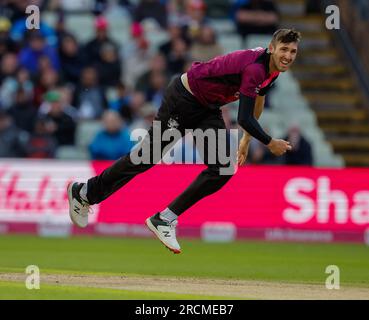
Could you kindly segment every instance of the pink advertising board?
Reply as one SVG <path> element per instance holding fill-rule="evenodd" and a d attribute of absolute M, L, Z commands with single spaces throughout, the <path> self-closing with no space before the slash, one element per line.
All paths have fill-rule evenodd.
<path fill-rule="evenodd" d="M 290 167 L 242 167 L 222 190 L 204 199 L 181 216 L 181 225 L 195 227 L 200 226 L 204 221 L 233 222 L 239 227 L 253 227 L 257 228 L 272 227 L 278 227 L 308 229 L 335 229 L 353 231 L 366 229 L 369 225 L 369 169 L 322 169 Z M 194 165 L 174 165 L 168 166 L 157 166 L 133 180 L 126 186 L 100 205 L 100 212 L 97 221 L 112 223 L 120 222 L 141 223 L 148 216 L 164 208 L 179 194 L 186 188 L 205 167 Z M 106 165 L 99 163 L 94 163 L 95 169 L 99 174 Z"/>
<path fill-rule="evenodd" d="M 204 199 L 184 213 L 180 219 L 180 231 L 184 235 L 200 236 L 201 227 L 206 223 L 230 223 L 236 227 L 238 238 L 247 237 L 274 240 L 280 240 L 363 241 L 369 229 L 369 169 L 319 169 L 307 167 L 253 166 L 240 167 L 235 175 L 222 190 Z M 0 230 L 16 230 L 16 224 L 69 223 L 66 200 L 65 187 L 69 181 L 76 179 L 82 181 L 99 173 L 111 163 L 105 162 L 17 161 L 0 161 Z M 176 196 L 180 194 L 205 167 L 200 165 L 158 165 L 148 171 L 138 176 L 104 202 L 94 208 L 95 213 L 91 218 L 91 226 L 85 230 L 71 229 L 73 233 L 90 233 L 107 234 L 115 228 L 117 234 L 146 235 L 142 228 L 145 218 L 165 208 Z"/>

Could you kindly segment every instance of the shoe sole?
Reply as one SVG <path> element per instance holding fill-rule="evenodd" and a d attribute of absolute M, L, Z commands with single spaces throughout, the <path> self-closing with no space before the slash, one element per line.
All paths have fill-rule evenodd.
<path fill-rule="evenodd" d="M 70 182 L 67 187 L 68 200 L 69 204 L 69 215 L 72 222 L 77 226 L 81 228 L 85 228 L 88 224 L 88 223 L 85 225 L 81 225 L 75 220 L 71 211 L 72 209 L 72 202 L 73 198 L 72 193 L 72 188 L 73 182 Z"/>
<path fill-rule="evenodd" d="M 145 223 L 148 228 L 160 241 L 165 247 L 175 254 L 180 254 L 181 252 L 181 250 L 175 249 L 166 244 L 160 237 L 159 232 L 158 234 L 157 230 L 152 223 L 151 224 L 150 218 L 147 218 L 145 222 Z"/>

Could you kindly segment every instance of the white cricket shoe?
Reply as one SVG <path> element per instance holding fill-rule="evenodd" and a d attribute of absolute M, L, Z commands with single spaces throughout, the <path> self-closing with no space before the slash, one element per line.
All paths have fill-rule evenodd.
<path fill-rule="evenodd" d="M 73 223 L 79 227 L 83 228 L 88 225 L 88 216 L 91 211 L 90 205 L 85 201 L 81 198 L 79 193 L 84 183 L 72 182 L 68 185 L 67 190 L 69 205 L 69 214 L 71 219 Z"/>
<path fill-rule="evenodd" d="M 160 217 L 160 212 L 151 217 L 146 219 L 146 225 L 159 239 L 169 250 L 176 254 L 181 253 L 181 249 L 179 244 L 176 238 L 176 228 L 178 221 L 176 220 L 170 223 L 162 220 Z"/>

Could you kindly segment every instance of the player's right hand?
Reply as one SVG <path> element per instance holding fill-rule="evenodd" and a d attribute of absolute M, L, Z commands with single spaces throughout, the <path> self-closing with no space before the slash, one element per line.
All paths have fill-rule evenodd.
<path fill-rule="evenodd" d="M 272 153 L 277 156 L 280 156 L 287 152 L 287 151 L 292 150 L 292 148 L 291 144 L 287 141 L 280 139 L 272 139 L 270 143 L 267 146 Z"/>

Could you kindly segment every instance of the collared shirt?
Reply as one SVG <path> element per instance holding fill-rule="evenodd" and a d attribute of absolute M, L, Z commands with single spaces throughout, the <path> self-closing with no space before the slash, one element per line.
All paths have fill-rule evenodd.
<path fill-rule="evenodd" d="M 234 101 L 238 100 L 240 93 L 251 98 L 256 98 L 257 95 L 265 95 L 279 75 L 279 72 L 269 73 L 269 67 L 270 55 L 265 48 L 259 47 L 254 49 L 240 50 L 221 56 L 216 57 L 208 62 L 195 62 L 187 73 L 189 85 L 191 90 L 200 103 L 211 108 L 217 108 Z"/>

